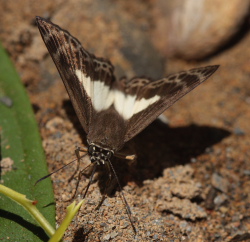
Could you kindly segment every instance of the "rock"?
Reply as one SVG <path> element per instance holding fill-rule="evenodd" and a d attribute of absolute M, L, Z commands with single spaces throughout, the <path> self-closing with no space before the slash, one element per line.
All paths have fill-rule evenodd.
<path fill-rule="evenodd" d="M 186 183 L 182 183 L 174 184 L 171 186 L 171 191 L 173 195 L 178 197 L 181 198 L 185 198 L 192 199 L 196 197 L 200 196 L 201 192 L 201 187 L 200 187 L 196 185 L 198 184 L 191 180 L 192 181 L 186 181 Z"/>
<path fill-rule="evenodd" d="M 170 201 L 166 201 L 158 200 L 156 207 L 157 211 L 163 212 L 164 211 L 168 211 L 185 219 L 191 220 L 194 221 L 197 219 L 201 219 L 207 217 L 207 214 L 204 209 L 187 199 L 180 199 L 176 197 L 173 197 Z"/>
<path fill-rule="evenodd" d="M 214 200 L 214 204 L 217 206 L 221 206 L 223 204 L 228 200 L 228 196 L 224 194 L 223 194 L 216 196 Z"/>
<path fill-rule="evenodd" d="M 242 136 L 245 135 L 245 131 L 238 127 L 237 126 L 234 130 L 234 134 L 238 136 Z"/>
<path fill-rule="evenodd" d="M 230 1 L 224 0 L 219 1 L 215 0 L 205 0 L 201 1 L 193 0 L 184 0 L 170 1 L 158 0 L 156 2 L 155 17 L 157 26 L 155 31 L 153 40 L 157 47 L 161 50 L 168 56 L 175 56 L 190 60 L 193 59 L 202 59 L 212 54 L 224 45 L 229 42 L 234 35 L 239 31 L 248 13 L 249 5 L 249 1 L 233 0 Z"/>
<path fill-rule="evenodd" d="M 214 209 L 215 205 L 214 200 L 218 192 L 218 190 L 213 187 L 211 187 L 208 192 L 206 196 L 205 203 L 206 210 L 207 209 Z"/>
<path fill-rule="evenodd" d="M 211 182 L 212 186 L 221 191 L 222 192 L 227 193 L 229 189 L 230 184 L 227 179 L 221 176 L 217 173 L 213 173 L 211 180 Z"/>

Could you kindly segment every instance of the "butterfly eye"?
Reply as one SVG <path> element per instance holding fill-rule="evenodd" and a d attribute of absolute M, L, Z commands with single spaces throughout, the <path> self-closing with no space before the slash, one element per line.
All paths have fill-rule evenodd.
<path fill-rule="evenodd" d="M 95 150 L 95 146 L 91 145 L 88 147 L 88 152 L 91 156 L 93 154 Z"/>

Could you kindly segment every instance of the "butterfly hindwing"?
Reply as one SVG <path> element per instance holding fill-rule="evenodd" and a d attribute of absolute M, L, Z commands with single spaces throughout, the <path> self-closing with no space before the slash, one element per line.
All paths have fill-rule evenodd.
<path fill-rule="evenodd" d="M 149 81 L 146 79 L 141 79 L 137 80 L 137 81 L 141 87 L 137 91 L 136 104 L 137 104 L 134 108 L 133 115 L 128 121 L 127 130 L 125 138 L 125 142 L 132 138 L 140 132 L 152 122 L 162 113 L 168 108 L 172 105 L 178 100 L 204 81 L 210 76 L 217 70 L 218 66 L 207 66 L 177 73 L 162 79 L 154 81 Z M 136 82 L 132 79 L 128 86 L 135 90 L 134 84 Z M 145 83 L 145 85 L 141 86 L 141 83 Z"/>

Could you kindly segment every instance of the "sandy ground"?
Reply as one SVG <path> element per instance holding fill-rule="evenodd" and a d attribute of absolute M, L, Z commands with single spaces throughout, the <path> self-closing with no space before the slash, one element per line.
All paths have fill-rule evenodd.
<path fill-rule="evenodd" d="M 9 53 L 28 91 L 40 129 L 49 168 L 51 172 L 74 159 L 74 148 L 86 144 L 84 132 L 75 114 L 61 80 L 35 25 L 35 15 L 49 18 L 78 38 L 87 50 L 93 52 L 98 56 L 109 58 L 116 68 L 117 77 L 143 75 L 159 79 L 167 74 L 200 66 L 220 64 L 219 70 L 207 81 L 189 94 L 164 113 L 168 124 L 157 120 L 132 141 L 138 156 L 137 163 L 132 165 L 120 160 L 114 161 L 124 194 L 132 212 L 132 218 L 137 231 L 136 237 L 132 229 L 118 190 L 114 186 L 112 191 L 99 210 L 95 209 L 100 201 L 107 177 L 100 172 L 89 190 L 85 204 L 65 235 L 65 241 L 220 241 L 250 241 L 250 149 L 249 125 L 250 115 L 250 35 L 247 30 L 233 43 L 206 60 L 195 62 L 167 58 L 152 42 L 154 29 L 157 16 L 152 13 L 155 1 L 99 1 L 79 0 L 71 1 L 55 0 L 33 1 L 29 0 L 19 1 L 10 1 L 0 0 L 1 41 Z M 74 172 L 76 164 L 52 176 L 57 206 L 57 219 L 58 225 L 65 214 L 65 208 L 69 203 L 64 201 L 71 197 L 76 185 L 77 177 L 69 183 L 68 180 Z M 87 184 L 88 179 L 83 176 L 78 191 Z M 84 157 L 81 167 L 89 163 L 88 157 Z"/>

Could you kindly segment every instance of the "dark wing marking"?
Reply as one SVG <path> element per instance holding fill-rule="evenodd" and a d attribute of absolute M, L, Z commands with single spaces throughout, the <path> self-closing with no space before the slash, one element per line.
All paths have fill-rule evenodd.
<path fill-rule="evenodd" d="M 216 66 L 210 66 L 193 69 L 168 76 L 168 77 L 155 81 L 150 81 L 146 79 L 140 79 L 136 78 L 131 80 L 127 85 L 126 92 L 132 94 L 136 92 L 137 96 L 136 100 L 149 99 L 157 95 L 159 99 L 149 106 L 141 111 L 133 115 L 128 121 L 127 125 L 127 129 L 125 137 L 125 143 L 132 138 L 140 132 L 156 119 L 157 117 L 178 100 L 200 84 L 204 81 L 210 76 L 217 70 L 219 66 L 215 65 Z M 139 87 L 137 89 L 135 83 L 139 83 Z"/>
<path fill-rule="evenodd" d="M 68 31 L 62 29 L 51 22 L 40 17 L 37 17 L 36 19 L 39 30 L 46 46 L 60 74 L 73 105 L 79 119 L 86 133 L 88 133 L 92 117 L 94 111 L 91 99 L 84 87 L 76 75 L 76 70 L 81 71 L 81 78 L 89 78 L 93 81 L 98 80 L 105 83 L 108 87 L 115 80 L 113 73 L 113 66 L 109 61 L 102 58 L 97 58 L 85 50 L 77 39 L 70 35 Z"/>

